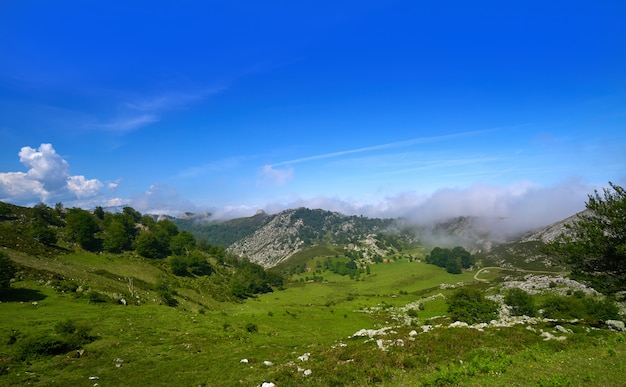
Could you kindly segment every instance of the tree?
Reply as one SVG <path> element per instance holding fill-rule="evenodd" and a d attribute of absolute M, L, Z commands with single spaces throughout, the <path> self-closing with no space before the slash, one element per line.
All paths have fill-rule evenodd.
<path fill-rule="evenodd" d="M 479 290 L 463 287 L 453 293 L 448 299 L 448 312 L 453 320 L 466 322 L 470 324 L 485 322 L 489 322 L 497 317 L 497 310 L 498 306 L 496 302 L 485 298 Z"/>
<path fill-rule="evenodd" d="M 513 315 L 520 316 L 527 316 L 532 317 L 536 316 L 537 312 L 537 308 L 535 306 L 534 300 L 530 294 L 521 289 L 517 288 L 512 288 L 505 294 L 504 302 L 512 308 L 511 311 Z"/>
<path fill-rule="evenodd" d="M 106 227 L 104 231 L 103 248 L 108 251 L 115 253 L 120 253 L 125 250 L 129 250 L 131 246 L 131 239 L 125 227 L 121 222 L 117 220 L 113 220 Z"/>
<path fill-rule="evenodd" d="M 626 189 L 609 182 L 610 187 L 603 190 L 603 198 L 596 189 L 593 195 L 589 195 L 586 204 L 586 211 L 579 214 L 575 222 L 566 226 L 566 231 L 558 236 L 548 247 L 548 251 L 553 253 L 560 257 L 572 267 L 572 275 L 576 278 L 590 282 L 596 289 L 610 293 L 626 289 Z"/>
<path fill-rule="evenodd" d="M 172 253 L 178 255 L 182 255 L 187 253 L 195 248 L 196 244 L 195 237 L 190 232 L 186 231 L 181 231 L 181 232 L 171 237 L 170 242 L 170 249 Z"/>
<path fill-rule="evenodd" d="M 475 258 L 466 250 L 462 246 L 457 246 L 452 249 L 435 247 L 426 258 L 426 262 L 432 264 L 439 266 L 446 269 L 446 271 L 452 274 L 461 274 L 463 268 L 468 269 L 474 264 Z"/>
<path fill-rule="evenodd" d="M 164 258 L 168 256 L 170 252 L 168 243 L 161 238 L 154 232 L 148 230 L 140 233 L 136 240 L 135 245 L 136 252 L 142 256 L 148 258 Z"/>
<path fill-rule="evenodd" d="M 3 252 L 0 252 L 0 293 L 4 292 L 5 290 L 9 289 L 10 285 L 10 280 L 14 277 L 16 273 L 16 269 L 13 263 L 7 254 Z"/>
<path fill-rule="evenodd" d="M 95 216 L 87 211 L 73 207 L 66 216 L 66 230 L 70 240 L 78 243 L 83 248 L 87 250 L 94 251 L 99 250 L 101 240 L 97 238 L 95 234 L 101 230 Z"/>
<path fill-rule="evenodd" d="M 30 234 L 36 241 L 45 245 L 53 245 L 57 243 L 57 236 L 54 230 L 50 228 L 48 224 L 44 221 L 40 219 L 36 219 L 32 224 Z"/>

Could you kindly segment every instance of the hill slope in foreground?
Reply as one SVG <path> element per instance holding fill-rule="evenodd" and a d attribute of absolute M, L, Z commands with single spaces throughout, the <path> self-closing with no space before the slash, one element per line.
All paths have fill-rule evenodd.
<path fill-rule="evenodd" d="M 247 386 L 342 385 L 418 386 L 423 385 L 531 385 L 554 386 L 580 385 L 621 386 L 626 369 L 626 337 L 618 322 L 611 322 L 599 312 L 617 305 L 581 284 L 557 274 L 531 274 L 513 269 L 470 270 L 456 275 L 419 261 L 420 250 L 405 252 L 419 259 L 407 259 L 400 255 L 383 263 L 374 264 L 357 280 L 318 268 L 318 263 L 327 257 L 313 257 L 306 261 L 307 271 L 290 277 L 284 289 L 238 302 L 215 301 L 204 277 L 173 277 L 166 260 L 145 259 L 132 255 L 95 254 L 80 250 L 49 255 L 3 249 L 20 268 L 16 279 L 0 304 L 0 385 L 164 385 Z M 497 308 L 491 320 L 466 324 L 449 307 L 460 289 L 478 291 L 482 298 L 491 299 Z M 511 305 L 504 302 L 511 288 L 524 289 L 536 306 L 545 310 L 532 316 L 516 316 Z M 159 304 L 157 283 L 168 280 L 179 306 L 171 307 Z M 121 304 L 115 294 L 129 300 L 130 285 L 142 302 Z M 572 307 L 554 310 L 555 303 Z M 91 294 L 112 296 L 100 298 Z"/>

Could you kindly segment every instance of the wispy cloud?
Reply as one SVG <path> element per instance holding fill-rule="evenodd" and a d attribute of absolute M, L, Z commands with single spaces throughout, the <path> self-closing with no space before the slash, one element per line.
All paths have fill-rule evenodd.
<path fill-rule="evenodd" d="M 347 155 L 374 151 L 387 149 L 407 147 L 417 144 L 441 142 L 442 141 L 451 140 L 466 137 L 482 135 L 496 130 L 498 129 L 484 129 L 486 130 L 469 131 L 439 136 L 421 137 L 408 140 L 389 143 L 340 151 L 310 156 L 270 164 L 270 166 L 274 167 L 286 165 L 290 165 L 323 159 L 333 158 Z"/>
<path fill-rule="evenodd" d="M 155 123 L 161 121 L 170 111 L 184 109 L 194 104 L 199 103 L 204 99 L 212 95 L 217 94 L 226 89 L 221 87 L 203 89 L 192 91 L 170 91 L 126 99 L 126 101 L 117 104 L 117 107 L 112 119 L 99 121 L 88 126 L 96 129 L 121 134 L 137 130 Z"/>
<path fill-rule="evenodd" d="M 235 169 L 247 160 L 254 158 L 256 156 L 235 156 L 218 160 L 195 166 L 190 167 L 181 171 L 177 175 L 178 178 L 191 178 L 203 175 Z"/>
<path fill-rule="evenodd" d="M 92 127 L 100 130 L 112 132 L 123 133 L 133 131 L 145 126 L 159 121 L 160 120 L 158 116 L 154 114 L 141 114 L 143 115 L 119 119 L 111 122 L 105 123 L 93 124 Z"/>
<path fill-rule="evenodd" d="M 174 91 L 166 92 L 150 96 L 139 97 L 132 101 L 126 102 L 124 106 L 133 110 L 145 112 L 152 112 L 174 110 L 184 108 L 194 103 L 196 103 L 210 96 L 220 93 L 226 89 L 225 87 L 215 87 L 186 92 Z"/>
<path fill-rule="evenodd" d="M 266 165 L 258 172 L 259 179 L 258 181 L 260 185 L 270 184 L 273 185 L 284 185 L 285 183 L 293 178 L 294 170 L 292 167 L 275 168 L 275 167 L 270 165 Z"/>

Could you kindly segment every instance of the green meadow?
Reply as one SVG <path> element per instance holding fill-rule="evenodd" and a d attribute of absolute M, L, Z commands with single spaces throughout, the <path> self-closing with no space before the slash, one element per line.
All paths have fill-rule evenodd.
<path fill-rule="evenodd" d="M 257 296 L 238 303 L 218 303 L 205 291 L 188 287 L 183 280 L 176 284 L 178 307 L 159 305 L 153 286 L 165 271 L 158 262 L 129 256 L 81 253 L 43 259 L 12 253 L 12 258 L 22 266 L 32 268 L 33 272 L 23 271 L 0 306 L 0 385 L 75 386 L 179 385 L 184 386 L 259 386 L 265 381 L 280 386 L 317 385 L 384 385 L 388 386 L 455 385 L 514 385 L 527 386 L 624 385 L 626 370 L 626 335 L 604 329 L 590 329 L 574 323 L 563 325 L 574 332 L 564 341 L 544 341 L 537 331 L 553 326 L 535 326 L 532 331 L 524 326 L 477 329 L 441 327 L 422 333 L 421 325 L 449 324 L 445 297 L 455 290 L 441 284 L 456 285 L 461 283 L 495 293 L 499 279 L 507 271 L 490 270 L 476 282 L 473 270 L 455 276 L 436 266 L 401 259 L 395 262 L 371 265 L 369 274 L 362 274 L 358 280 L 324 271 L 322 280 L 306 282 L 304 273 L 292 277 L 283 290 Z M 129 277 L 134 278 L 135 291 L 140 297 L 142 305 L 96 302 L 75 289 L 61 291 L 54 284 L 62 274 L 65 281 L 71 280 L 110 295 L 128 293 Z M 89 339 L 80 348 L 45 356 L 28 350 L 30 346 L 50 345 L 69 331 L 84 332 Z M 384 330 L 374 337 L 352 337 L 361 329 Z"/>

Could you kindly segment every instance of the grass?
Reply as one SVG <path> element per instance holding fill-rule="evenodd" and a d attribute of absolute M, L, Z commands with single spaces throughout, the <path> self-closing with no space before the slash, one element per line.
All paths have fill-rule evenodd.
<path fill-rule="evenodd" d="M 521 327 L 484 330 L 441 328 L 411 336 L 410 331 L 420 327 L 399 325 L 394 316 L 399 307 L 424 299 L 424 308 L 416 311 L 419 325 L 446 313 L 446 299 L 433 295 L 448 294 L 453 290 L 439 288 L 441 284 L 474 283 L 473 271 L 454 276 L 435 266 L 404 260 L 371 266 L 371 274 L 362 274 L 359 281 L 325 272 L 323 282 L 301 283 L 296 275 L 285 290 L 262 295 L 239 303 L 219 303 L 208 294 L 180 286 L 176 289 L 180 303 L 176 309 L 153 302 L 154 292 L 150 288 L 163 273 L 158 263 L 129 256 L 74 254 L 48 259 L 11 254 L 17 262 L 33 269 L 24 272 L 0 305 L 0 386 L 27 385 L 153 385 L 258 386 L 265 380 L 281 386 L 310 385 L 515 385 L 559 386 L 574 385 L 618 385 L 626 370 L 626 336 L 622 333 L 571 327 L 578 332 L 563 342 L 545 342 L 538 334 Z M 36 357 L 22 361 L 18 357 L 20 345 L 43 333 L 54 334 L 56 325 L 68 320 L 88 329 L 94 340 L 81 346 L 82 353 L 74 349 L 60 355 Z M 79 293 L 51 288 L 46 275 L 75 281 L 99 291 L 114 289 L 127 292 L 125 278 L 134 277 L 143 299 L 142 306 L 125 306 L 112 303 L 94 303 Z M 394 331 L 373 339 L 351 336 L 362 328 L 375 329 L 397 325 Z M 492 281 L 511 273 L 494 271 L 480 278 Z M 389 346 L 385 352 L 379 349 L 376 339 Z M 310 360 L 302 361 L 297 357 L 310 353 Z M 490 287 L 492 283 L 477 283 L 471 286 Z M 303 369 L 310 369 L 312 374 L 305 376 Z M 550 326 L 535 327 L 550 330 Z"/>

